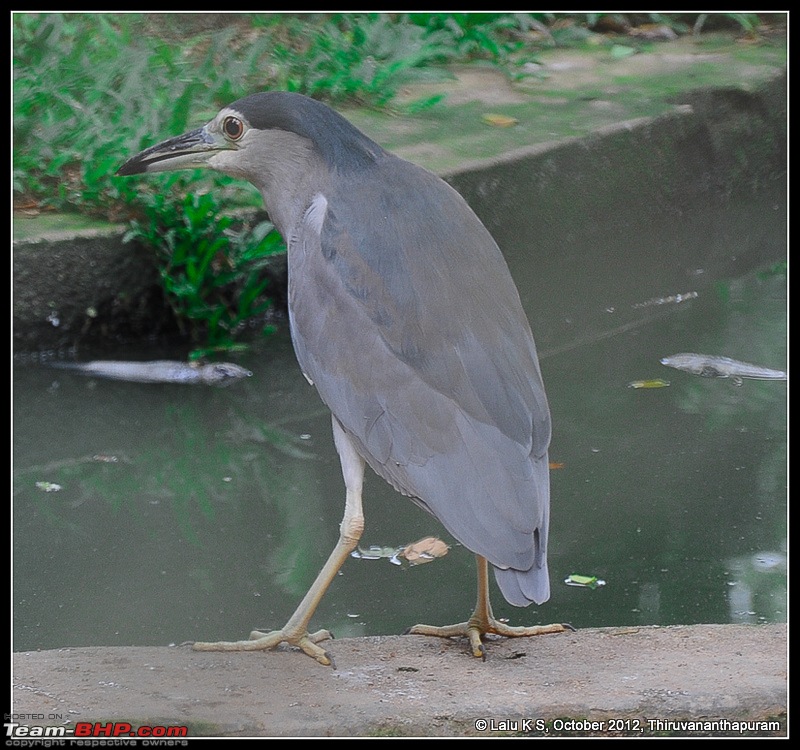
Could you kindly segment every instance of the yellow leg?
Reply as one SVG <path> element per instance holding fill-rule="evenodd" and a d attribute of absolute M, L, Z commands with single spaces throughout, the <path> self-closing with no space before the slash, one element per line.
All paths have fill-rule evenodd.
<path fill-rule="evenodd" d="M 482 556 L 476 555 L 478 588 L 476 607 L 469 621 L 449 626 L 416 625 L 409 629 L 407 633 L 412 634 L 442 637 L 468 637 L 473 656 L 485 659 L 486 650 L 481 638 L 488 633 L 509 637 L 523 637 L 564 632 L 572 628 L 568 625 L 558 624 L 524 627 L 512 627 L 496 620 L 493 615 L 489 598 L 488 563 Z"/>
<path fill-rule="evenodd" d="M 250 651 L 271 649 L 283 642 L 296 646 L 325 666 L 333 665 L 333 659 L 327 651 L 317 644 L 333 636 L 326 630 L 320 630 L 313 633 L 308 633 L 308 625 L 322 597 L 344 562 L 357 545 L 364 528 L 364 520 L 362 506 L 362 489 L 365 464 L 356 451 L 350 439 L 334 418 L 333 423 L 334 438 L 341 462 L 346 488 L 346 503 L 344 516 L 340 526 L 340 537 L 334 549 L 307 593 L 285 626 L 279 630 L 263 633 L 259 631 L 252 631 L 248 641 L 194 642 L 193 649 L 200 651 Z"/>

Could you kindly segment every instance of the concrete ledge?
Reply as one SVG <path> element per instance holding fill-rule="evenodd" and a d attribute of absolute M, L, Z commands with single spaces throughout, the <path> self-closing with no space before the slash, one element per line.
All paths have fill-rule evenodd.
<path fill-rule="evenodd" d="M 332 641 L 329 647 L 339 669 L 324 668 L 301 653 L 288 650 L 264 653 L 197 653 L 187 647 L 77 648 L 14 654 L 14 713 L 44 717 L 19 719 L 22 724 L 74 727 L 76 722 L 126 722 L 134 726 L 187 726 L 189 736 L 688 736 L 785 736 L 787 703 L 787 628 L 786 624 L 603 628 L 527 639 L 491 641 L 485 663 L 467 654 L 463 641 L 410 636 L 352 638 Z M 592 720 L 595 726 L 567 720 Z"/>

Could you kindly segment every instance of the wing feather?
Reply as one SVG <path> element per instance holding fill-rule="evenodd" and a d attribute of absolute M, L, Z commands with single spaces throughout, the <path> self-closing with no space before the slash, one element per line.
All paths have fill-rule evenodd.
<path fill-rule="evenodd" d="M 438 177 L 388 154 L 373 167 L 387 172 L 369 181 L 370 189 L 355 180 L 345 196 L 327 195 L 324 219 L 317 214 L 297 230 L 289 250 L 289 298 L 292 332 L 299 363 L 342 426 L 354 439 L 366 461 L 381 476 L 435 515 L 456 539 L 494 564 L 504 596 L 517 605 L 548 597 L 546 556 L 549 515 L 548 451 L 550 419 L 533 339 L 509 271 L 495 242 L 461 197 Z"/>

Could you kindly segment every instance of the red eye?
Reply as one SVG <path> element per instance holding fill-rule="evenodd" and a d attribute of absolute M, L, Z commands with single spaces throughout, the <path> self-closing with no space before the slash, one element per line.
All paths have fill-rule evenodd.
<path fill-rule="evenodd" d="M 245 131 L 244 123 L 239 119 L 232 116 L 227 116 L 222 123 L 222 131 L 226 137 L 233 141 L 239 140 L 243 135 Z"/>

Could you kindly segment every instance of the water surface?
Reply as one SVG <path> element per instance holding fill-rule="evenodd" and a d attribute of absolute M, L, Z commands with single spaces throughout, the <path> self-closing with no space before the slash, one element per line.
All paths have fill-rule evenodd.
<path fill-rule="evenodd" d="M 553 595 L 547 604 L 522 610 L 510 607 L 494 588 L 494 612 L 516 624 L 570 622 L 576 626 L 783 621 L 786 617 L 787 383 L 706 379 L 664 368 L 659 358 L 682 351 L 722 355 L 777 369 L 786 367 L 785 215 L 780 196 L 767 195 L 760 201 L 732 202 L 718 212 L 642 224 L 632 220 L 538 236 L 506 226 L 492 228 L 506 253 L 537 338 L 554 422 L 550 561 Z M 19 360 L 14 367 L 13 593 L 15 650 L 95 645 L 163 645 L 191 639 L 244 638 L 251 629 L 283 626 L 334 545 L 344 505 L 344 489 L 326 410 L 297 367 L 285 329 L 235 361 L 253 370 L 254 377 L 225 389 L 101 381 Z M 311 623 L 343 635 L 399 633 L 416 622 L 442 624 L 465 620 L 474 603 L 474 557 L 446 534 L 438 522 L 369 473 L 365 489 L 366 530 L 361 545 L 400 546 L 431 534 L 453 545 L 447 556 L 423 566 L 397 566 L 386 560 L 348 559 Z M 119 347 L 103 352 L 81 352 L 82 358 L 180 358 L 185 352 Z M 572 573 L 600 577 L 606 585 L 595 589 L 568 587 L 563 580 Z M 663 388 L 630 389 L 630 381 L 660 378 L 671 383 Z"/>

